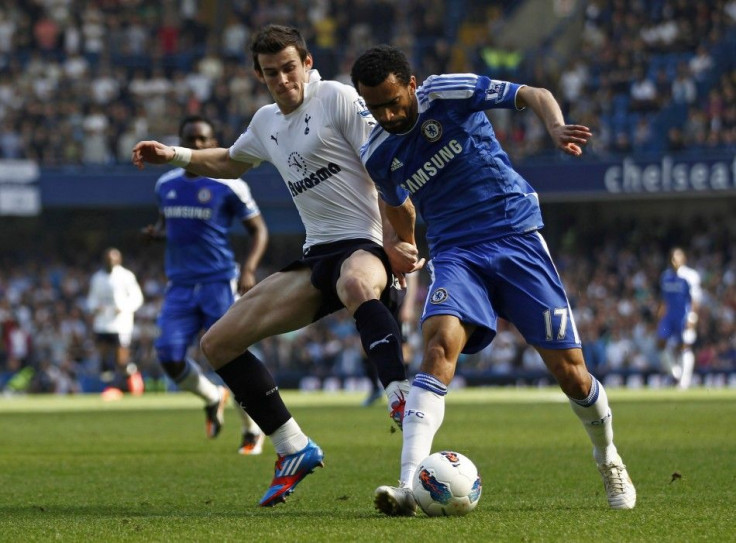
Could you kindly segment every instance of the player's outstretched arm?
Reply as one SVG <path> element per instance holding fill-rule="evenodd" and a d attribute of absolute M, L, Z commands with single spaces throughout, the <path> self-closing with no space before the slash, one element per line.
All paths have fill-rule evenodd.
<path fill-rule="evenodd" d="M 132 163 L 140 169 L 144 169 L 145 163 L 156 164 L 170 164 L 184 168 L 189 172 L 208 177 L 228 179 L 235 179 L 244 174 L 252 165 L 248 163 L 233 160 L 229 154 L 229 150 L 225 148 L 193 149 L 169 146 L 156 141 L 140 141 L 132 150 Z"/>
<path fill-rule="evenodd" d="M 573 156 L 582 156 L 582 147 L 586 145 L 592 134 L 589 127 L 581 125 L 565 125 L 564 117 L 558 103 L 550 91 L 543 88 L 525 86 L 520 88 L 517 94 L 517 107 L 528 107 L 541 119 L 554 142 L 556 147 L 564 152 Z"/>

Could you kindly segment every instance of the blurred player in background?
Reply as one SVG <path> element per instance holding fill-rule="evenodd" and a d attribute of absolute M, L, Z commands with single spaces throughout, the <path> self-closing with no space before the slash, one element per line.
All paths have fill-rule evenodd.
<path fill-rule="evenodd" d="M 206 330 L 226 312 L 233 302 L 235 291 L 242 296 L 256 284 L 256 270 L 267 246 L 268 234 L 266 225 L 246 183 L 239 178 L 221 179 L 205 177 L 181 168 L 176 168 L 161 176 L 156 183 L 155 192 L 159 213 L 158 222 L 143 229 L 144 236 L 150 240 L 166 240 L 165 267 L 168 283 L 160 316 L 158 321 L 161 332 L 155 343 L 158 357 L 163 369 L 179 388 L 193 393 L 205 401 L 206 435 L 214 439 L 221 431 L 229 391 L 204 375 L 197 363 L 187 356 L 187 351 L 202 330 Z M 199 116 L 190 116 L 181 121 L 179 131 L 180 144 L 189 149 L 206 149 L 218 147 L 211 121 Z M 264 436 L 257 424 L 235 403 L 243 418 L 241 454 L 257 454 L 261 453 Z M 250 249 L 239 268 L 229 241 L 229 231 L 234 220 L 240 220 L 251 237 Z"/>
<path fill-rule="evenodd" d="M 301 480 L 323 463 L 323 450 L 302 431 L 282 400 L 272 374 L 248 348 L 264 338 L 298 329 L 344 307 L 354 317 L 364 350 L 376 365 L 387 395 L 390 415 L 397 424 L 401 423 L 408 384 L 401 349 L 401 330 L 389 308 L 396 293 L 390 259 L 405 259 L 399 251 L 418 251 L 406 243 L 397 248 L 393 229 L 383 229 L 376 190 L 361 163 L 358 152 L 375 122 L 352 86 L 321 80 L 298 29 L 271 24 L 255 35 L 251 47 L 257 77 L 267 87 L 275 103 L 259 108 L 248 128 L 230 148 L 192 150 L 151 141 L 140 142 L 134 147 L 132 159 L 135 165 L 172 163 L 204 176 L 237 177 L 266 160 L 276 165 L 294 200 L 307 233 L 301 258 L 256 285 L 235 303 L 202 337 L 202 350 L 238 400 L 270 438 L 278 454 L 273 481 L 260 501 L 263 507 L 283 502 Z"/>
<path fill-rule="evenodd" d="M 135 363 L 130 360 L 130 349 L 134 327 L 134 313 L 142 306 L 144 299 L 140 286 L 133 272 L 122 266 L 122 253 L 116 248 L 107 248 L 103 254 L 103 266 L 92 275 L 87 300 L 87 308 L 93 319 L 92 329 L 95 335 L 95 345 L 100 358 L 102 379 L 110 384 L 103 392 L 106 398 L 112 399 L 118 398 L 123 388 L 134 395 L 141 395 L 144 390 L 143 379 Z"/>
<path fill-rule="evenodd" d="M 657 314 L 659 319 L 657 344 L 663 369 L 672 377 L 679 388 L 686 389 L 690 386 L 694 369 L 695 357 L 692 348 L 697 336 L 698 313 L 702 295 L 700 275 L 696 270 L 687 266 L 686 254 L 681 247 L 673 247 L 669 254 L 669 266 L 660 277 L 660 291 L 661 301 Z"/>
<path fill-rule="evenodd" d="M 612 417 L 604 387 L 588 372 L 566 293 L 539 230 L 544 226 L 536 192 L 513 168 L 496 138 L 485 111 L 494 108 L 522 109 L 528 107 L 542 120 L 557 148 L 577 157 L 592 134 L 586 126 L 566 125 L 559 106 L 549 91 L 470 74 L 433 75 L 418 87 L 405 55 L 395 47 L 379 46 L 364 52 L 353 65 L 351 78 L 378 124 L 361 151 L 362 160 L 386 203 L 386 213 L 400 239 L 415 245 L 415 204 L 426 224 L 431 260 L 428 266 L 432 279 L 421 320 L 424 340 L 424 357 L 406 404 L 399 487 L 381 486 L 375 491 L 376 508 L 389 515 L 413 516 L 417 507 L 410 486 L 419 462 L 428 456 L 444 416 L 446 395 L 460 354 L 478 352 L 493 341 L 499 316 L 513 323 L 529 344 L 534 346 L 557 381 L 586 430 L 593 445 L 593 453 L 612 509 L 631 509 L 635 506 L 636 492 L 613 441 Z"/>

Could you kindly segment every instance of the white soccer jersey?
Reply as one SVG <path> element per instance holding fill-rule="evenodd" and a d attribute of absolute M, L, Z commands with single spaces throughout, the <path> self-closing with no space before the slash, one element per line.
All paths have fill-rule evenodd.
<path fill-rule="evenodd" d="M 103 269 L 97 271 L 90 280 L 90 288 L 87 301 L 88 310 L 94 314 L 93 329 L 96 333 L 117 333 L 123 335 L 131 334 L 134 326 L 134 312 L 142 306 L 144 299 L 140 287 L 133 272 L 119 265 L 113 267 L 110 273 Z"/>
<path fill-rule="evenodd" d="M 300 107 L 285 116 L 274 103 L 259 109 L 247 129 L 229 149 L 231 158 L 257 166 L 263 161 L 271 162 L 279 171 L 291 194 L 306 230 L 305 250 L 312 245 L 356 238 L 369 239 L 382 245 L 382 228 L 377 202 L 377 192 L 359 157 L 360 147 L 367 138 L 375 122 L 354 88 L 334 81 L 322 81 L 315 70 L 311 70 L 309 83 L 305 86 L 304 101 Z"/>

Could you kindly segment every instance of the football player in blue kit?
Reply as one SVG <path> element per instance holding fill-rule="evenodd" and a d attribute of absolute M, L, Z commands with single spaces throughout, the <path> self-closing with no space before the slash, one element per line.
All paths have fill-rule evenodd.
<path fill-rule="evenodd" d="M 530 109 L 541 119 L 558 149 L 577 157 L 592 134 L 586 126 L 565 124 L 560 108 L 549 91 L 473 74 L 432 75 L 419 87 L 403 52 L 385 44 L 369 49 L 355 61 L 350 77 L 378 124 L 361 150 L 361 157 L 387 206 L 386 213 L 400 239 L 414 246 L 414 205 L 426 223 L 431 281 L 421 320 L 424 348 L 423 362 L 412 384 L 405 409 L 399 487 L 382 486 L 375 490 L 375 506 L 387 515 L 414 516 L 416 507 L 410 488 L 417 464 L 430 453 L 432 441 L 444 417 L 445 399 L 460 353 L 477 353 L 494 339 L 498 317 L 515 324 L 528 343 L 536 348 L 589 435 L 611 508 L 628 509 L 635 507 L 636 491 L 613 442 L 612 417 L 604 387 L 587 371 L 568 298 L 540 231 L 543 225 L 537 193 L 512 166 L 484 112 L 492 108 Z M 406 267 L 416 266 L 408 259 Z"/>
<path fill-rule="evenodd" d="M 679 247 L 673 247 L 669 254 L 669 266 L 660 276 L 660 291 L 661 301 L 658 311 L 659 320 L 657 334 L 657 345 L 663 367 L 674 380 L 679 388 L 685 389 L 689 388 L 694 370 L 695 358 L 692 347 L 697 337 L 697 325 L 702 293 L 700 274 L 694 269 L 686 265 L 687 260 L 684 250 Z"/>
<path fill-rule="evenodd" d="M 168 281 L 162 309 L 158 320 L 160 334 L 155 343 L 158 359 L 163 369 L 179 388 L 194 393 L 205 401 L 206 433 L 209 438 L 217 437 L 221 429 L 229 391 L 203 374 L 198 364 L 187 356 L 187 352 L 200 332 L 207 329 L 225 313 L 234 301 L 235 290 L 241 296 L 256 284 L 255 272 L 267 246 L 268 234 L 266 225 L 246 183 L 240 179 L 218 179 L 201 176 L 180 167 L 163 174 L 156 182 L 155 192 L 159 213 L 157 224 L 145 226 L 143 233 L 148 240 L 165 240 L 165 270 Z M 211 121 L 201 116 L 190 116 L 181 121 L 179 131 L 180 145 L 193 149 L 214 148 L 217 144 Z M 264 437 L 259 427 L 235 402 L 243 420 L 240 454 L 260 454 Z M 240 220 L 249 234 L 250 247 L 241 266 L 237 264 L 229 239 L 230 228 L 234 220 Z"/>

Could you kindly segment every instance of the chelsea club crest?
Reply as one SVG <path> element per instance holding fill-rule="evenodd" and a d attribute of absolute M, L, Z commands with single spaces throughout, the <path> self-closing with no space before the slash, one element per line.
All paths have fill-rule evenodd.
<path fill-rule="evenodd" d="M 442 135 L 442 127 L 440 123 L 433 119 L 425 121 L 421 126 L 422 133 L 426 139 L 430 142 L 434 142 L 440 139 Z"/>
<path fill-rule="evenodd" d="M 430 299 L 430 303 L 435 304 L 439 304 L 444 302 L 449 296 L 447 291 L 443 288 L 438 288 L 431 294 Z"/>
<path fill-rule="evenodd" d="M 209 189 L 207 188 L 201 188 L 197 194 L 197 198 L 200 203 L 204 203 L 208 202 L 212 199 L 212 195 Z"/>

